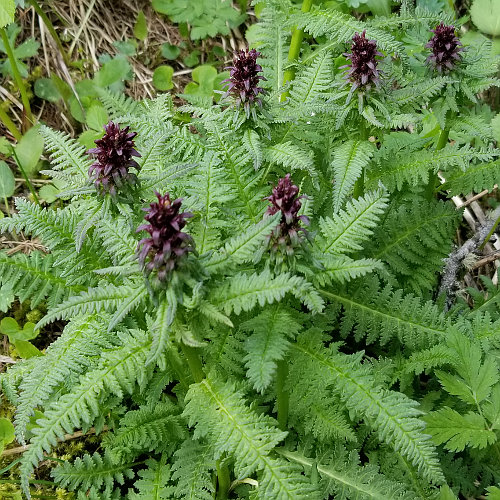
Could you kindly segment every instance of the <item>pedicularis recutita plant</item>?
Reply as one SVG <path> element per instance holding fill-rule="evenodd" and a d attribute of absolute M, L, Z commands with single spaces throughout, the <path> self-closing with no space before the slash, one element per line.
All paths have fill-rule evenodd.
<path fill-rule="evenodd" d="M 236 53 L 227 92 L 217 104 L 196 99 L 176 110 L 168 93 L 142 102 L 104 93 L 102 98 L 112 120 L 91 156 L 73 140 L 44 126 L 42 130 L 52 161 L 51 175 L 65 184 L 63 208 L 51 209 L 18 198 L 16 215 L 0 221 L 1 229 L 40 239 L 47 252 L 0 254 L 2 283 L 11 285 L 20 301 L 45 302 L 47 310 L 37 329 L 57 320 L 64 330 L 42 356 L 19 361 L 0 376 L 4 394 L 16 408 L 16 437 L 20 443 L 30 442 L 18 466 L 25 495 L 29 497 L 32 473 L 65 434 L 94 427 L 100 443 L 93 454 L 53 466 L 53 481 L 82 498 L 177 499 L 241 498 L 280 499 L 453 499 L 497 494 L 500 475 L 498 346 L 500 327 L 497 286 L 486 280 L 487 296 L 473 292 L 473 307 L 458 299 L 447 314 L 437 293 L 444 259 L 450 254 L 462 215 L 449 198 L 492 188 L 500 177 L 500 162 L 486 105 L 477 106 L 482 92 L 496 84 L 497 61 L 486 38 L 461 46 L 458 21 L 415 7 L 406 0 L 391 17 L 360 20 L 327 7 L 299 8 L 287 0 L 269 0 L 252 35 L 256 49 Z M 299 61 L 286 62 L 292 29 L 305 34 Z M 283 87 L 283 74 L 289 63 L 295 65 L 295 79 Z M 174 118 L 178 111 L 192 115 L 189 125 Z M 28 425 L 35 410 L 42 412 L 35 425 Z"/>

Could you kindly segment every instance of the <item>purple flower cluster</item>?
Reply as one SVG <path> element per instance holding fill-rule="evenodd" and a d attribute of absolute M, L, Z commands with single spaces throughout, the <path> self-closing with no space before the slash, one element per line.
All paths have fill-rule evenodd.
<path fill-rule="evenodd" d="M 366 38 L 366 33 L 364 30 L 361 36 L 357 33 L 354 35 L 350 53 L 345 53 L 344 56 L 352 62 L 343 68 L 349 68 L 346 72 L 346 79 L 351 80 L 353 90 L 360 87 L 368 90 L 372 84 L 378 85 L 380 81 L 377 66 L 376 56 L 382 56 L 383 54 L 377 50 L 377 44 L 375 40 L 370 40 Z"/>
<path fill-rule="evenodd" d="M 243 105 L 248 115 L 251 105 L 256 104 L 263 105 L 259 95 L 265 92 L 259 85 L 260 80 L 267 80 L 258 73 L 262 72 L 262 67 L 257 63 L 257 59 L 261 54 L 254 49 L 236 51 L 233 60 L 233 66 L 226 68 L 230 70 L 230 78 L 224 81 L 225 85 L 228 87 L 225 96 L 234 95 L 237 105 Z"/>
<path fill-rule="evenodd" d="M 273 215 L 281 211 L 282 216 L 280 222 L 270 236 L 270 241 L 271 249 L 276 252 L 281 251 L 289 255 L 293 254 L 293 248 L 298 246 L 300 243 L 299 233 L 305 231 L 301 224 L 309 225 L 309 220 L 307 216 L 303 215 L 298 215 L 301 205 L 300 199 L 305 196 L 298 196 L 300 190 L 291 180 L 289 173 L 285 177 L 280 179 L 277 186 L 273 188 L 271 196 L 265 198 L 271 203 L 266 212 L 267 215 Z"/>
<path fill-rule="evenodd" d="M 93 180 L 96 187 L 101 193 L 108 193 L 115 197 L 119 190 L 134 185 L 138 182 L 137 176 L 128 170 L 132 167 L 137 169 L 141 168 L 133 158 L 141 156 L 134 147 L 134 139 L 137 133 L 133 132 L 129 132 L 129 126 L 122 129 L 116 123 L 110 122 L 104 127 L 105 133 L 101 139 L 94 141 L 97 147 L 87 151 L 88 154 L 96 157 L 96 161 L 90 166 L 88 173 L 90 178 Z"/>
<path fill-rule="evenodd" d="M 436 68 L 440 72 L 446 72 L 454 69 L 455 65 L 460 59 L 460 52 L 464 50 L 459 39 L 456 35 L 454 26 L 449 26 L 445 25 L 441 22 L 434 30 L 430 30 L 435 34 L 424 47 L 432 49 L 432 54 L 427 58 L 427 62 Z"/>
<path fill-rule="evenodd" d="M 186 219 L 194 215 L 186 211 L 179 213 L 181 207 L 182 199 L 171 201 L 169 193 L 162 195 L 155 191 L 158 201 L 151 203 L 149 208 L 143 208 L 146 212 L 145 219 L 148 223 L 138 227 L 137 232 L 144 230 L 149 233 L 150 237 L 142 239 L 138 244 L 137 250 L 139 261 L 148 274 L 156 270 L 158 281 L 164 281 L 179 264 L 189 251 L 193 251 L 191 236 L 181 231 L 186 223 Z"/>

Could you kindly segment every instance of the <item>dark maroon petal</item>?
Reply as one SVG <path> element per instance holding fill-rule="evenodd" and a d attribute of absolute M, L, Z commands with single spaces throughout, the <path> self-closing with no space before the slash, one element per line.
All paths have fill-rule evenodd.
<path fill-rule="evenodd" d="M 369 88 L 371 83 L 375 83 L 378 77 L 376 56 L 383 56 L 377 49 L 376 41 L 367 39 L 365 30 L 360 36 L 357 32 L 353 38 L 353 42 L 351 46 L 351 53 L 345 53 L 344 56 L 352 63 L 341 67 L 350 69 L 345 72 L 345 78 L 351 81 L 353 84 L 352 88 L 364 87 Z"/>
<path fill-rule="evenodd" d="M 127 185 L 127 181 L 132 184 L 137 182 L 137 176 L 129 173 L 128 168 L 133 167 L 139 170 L 139 165 L 131 158 L 142 156 L 135 150 L 133 140 L 137 134 L 136 132 L 129 132 L 129 126 L 122 129 L 116 124 L 111 122 L 104 126 L 105 133 L 103 137 L 95 141 L 97 147 L 88 150 L 87 153 L 97 158 L 89 171 L 89 175 L 99 189 L 105 193 L 116 194 L 118 186 L 121 188 Z"/>
<path fill-rule="evenodd" d="M 258 73 L 262 72 L 262 68 L 256 61 L 261 54 L 254 49 L 250 50 L 240 50 L 235 53 L 233 60 L 233 66 L 226 68 L 230 70 L 230 78 L 223 83 L 227 88 L 224 97 L 232 95 L 237 106 L 243 104 L 246 110 L 250 110 L 250 104 L 255 102 L 255 96 L 265 93 L 264 89 L 258 86 L 260 80 L 267 80 Z"/>
<path fill-rule="evenodd" d="M 157 201 L 150 204 L 149 208 L 145 209 L 146 213 L 144 218 L 149 224 L 142 224 L 136 231 L 146 230 L 152 237 L 142 239 L 137 246 L 138 257 L 146 272 L 156 271 L 158 280 L 162 281 L 166 279 L 171 271 L 181 262 L 180 258 L 194 249 L 188 245 L 193 241 L 189 235 L 180 230 L 187 224 L 185 219 L 194 216 L 188 212 L 180 213 L 182 199 L 171 200 L 169 193 L 162 195 L 155 191 Z"/>
<path fill-rule="evenodd" d="M 433 66 L 438 72 L 454 70 L 456 62 L 460 60 L 460 52 L 464 50 L 464 49 L 460 41 L 456 35 L 454 26 L 450 26 L 444 25 L 442 22 L 431 31 L 434 35 L 424 47 L 428 48 L 432 50 L 432 54 L 426 59 L 427 63 Z"/>

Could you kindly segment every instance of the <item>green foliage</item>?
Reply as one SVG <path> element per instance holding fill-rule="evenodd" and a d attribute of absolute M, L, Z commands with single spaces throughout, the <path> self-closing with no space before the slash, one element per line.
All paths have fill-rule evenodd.
<path fill-rule="evenodd" d="M 205 0 L 190 4 L 188 0 L 153 0 L 153 8 L 158 12 L 169 16 L 172 21 L 176 23 L 189 23 L 192 27 L 190 33 L 191 40 L 196 40 L 203 39 L 209 36 L 214 37 L 220 34 L 226 35 L 229 34 L 229 27 L 236 27 L 242 23 L 245 18 L 245 14 L 241 14 L 234 8 L 229 1 Z"/>

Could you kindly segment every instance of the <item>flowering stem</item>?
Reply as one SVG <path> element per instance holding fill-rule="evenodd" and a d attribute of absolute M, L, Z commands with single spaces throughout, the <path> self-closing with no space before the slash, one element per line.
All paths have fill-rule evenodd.
<path fill-rule="evenodd" d="M 441 130 L 436 147 L 436 151 L 443 149 L 448 143 L 449 136 L 450 130 L 449 122 L 452 117 L 452 114 L 448 112 L 445 127 Z M 437 175 L 431 173 L 429 177 L 429 182 L 426 188 L 427 199 L 432 199 L 435 195 L 436 186 L 439 185 L 438 179 Z"/>
<path fill-rule="evenodd" d="M 206 377 L 203 371 L 202 364 L 200 358 L 196 349 L 181 342 L 181 348 L 188 362 L 191 372 L 196 383 L 200 382 Z"/>
<path fill-rule="evenodd" d="M 293 30 L 288 56 L 288 62 L 290 63 L 298 59 L 302 42 L 303 41 L 304 31 L 295 27 L 294 32 Z M 293 81 L 295 77 L 295 69 L 296 68 L 292 67 L 284 71 L 283 84 Z M 313 1 L 311 0 L 303 0 L 301 11 L 305 13 L 310 11 Z M 289 94 L 289 92 L 287 91 L 281 95 L 281 101 L 285 101 Z"/>
<path fill-rule="evenodd" d="M 276 381 L 277 403 L 277 418 L 280 429 L 286 430 L 288 417 L 289 403 L 289 396 L 285 389 L 285 385 L 288 372 L 288 366 L 285 358 L 277 363 L 277 377 Z"/>
<path fill-rule="evenodd" d="M 230 480 L 230 474 L 227 465 L 223 464 L 221 460 L 217 460 L 216 465 L 218 482 L 218 486 L 216 500 L 227 500 L 229 491 L 231 481 Z"/>
<path fill-rule="evenodd" d="M 9 41 L 5 28 L 0 28 L 0 35 L 11 66 L 13 76 L 17 86 L 18 86 L 21 96 L 21 98 L 26 115 L 26 116 L 31 126 L 33 122 L 33 116 L 32 114 L 29 100 L 24 82 L 20 74 L 15 56 Z"/>
<path fill-rule="evenodd" d="M 440 150 L 444 148 L 448 142 L 449 134 L 450 130 L 447 126 L 445 129 L 441 130 L 441 131 L 436 148 L 436 150 Z"/>
<path fill-rule="evenodd" d="M 359 178 L 355 182 L 353 190 L 353 197 L 356 199 L 360 197 L 364 194 L 364 171 L 362 171 Z M 368 133 L 364 119 L 362 118 L 359 126 L 360 140 L 364 141 L 368 139 Z"/>

